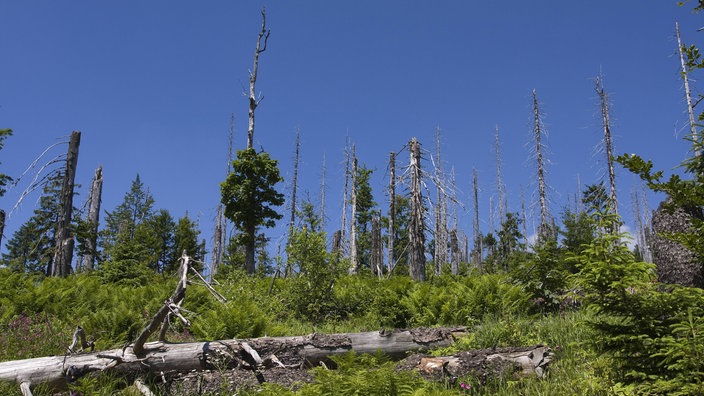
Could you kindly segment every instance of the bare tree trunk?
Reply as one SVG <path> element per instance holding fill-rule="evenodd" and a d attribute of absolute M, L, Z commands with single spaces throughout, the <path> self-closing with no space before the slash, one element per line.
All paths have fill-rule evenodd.
<path fill-rule="evenodd" d="M 118 375 L 146 373 L 161 377 L 165 373 L 184 373 L 203 370 L 241 369 L 258 370 L 273 366 L 290 369 L 319 366 L 321 361 L 330 363 L 329 358 L 354 351 L 359 354 L 373 354 L 379 351 L 395 359 L 402 359 L 414 351 L 425 351 L 432 348 L 447 347 L 457 338 L 468 334 L 466 328 L 452 328 L 416 329 L 392 331 L 385 330 L 359 333 L 325 334 L 312 334 L 305 336 L 275 337 L 183 343 L 152 342 L 143 345 L 139 352 L 133 348 L 117 349 L 98 352 L 45 357 L 4 362 L 0 362 L 0 381 L 12 381 L 22 385 L 31 395 L 31 388 L 42 384 L 52 391 L 66 390 L 68 381 L 74 381 L 92 372 L 112 372 Z"/>
<path fill-rule="evenodd" d="M 411 192 L 411 215 L 409 221 L 409 239 L 411 251 L 409 266 L 410 277 L 416 281 L 426 281 L 425 266 L 426 262 L 425 253 L 425 229 L 421 187 L 420 144 L 416 138 L 413 138 L 410 143 L 410 158 Z"/>
<path fill-rule="evenodd" d="M 257 98 L 255 87 L 257 78 L 259 61 L 259 54 L 265 51 L 268 39 L 270 34 L 270 30 L 266 28 L 266 19 L 265 8 L 262 8 L 261 12 L 262 20 L 261 30 L 258 36 L 255 48 L 253 66 L 253 68 L 250 74 L 249 99 L 249 117 L 247 147 L 247 149 L 253 148 L 253 141 L 255 122 L 255 110 L 263 98 L 264 97 Z"/>
<path fill-rule="evenodd" d="M 610 203 L 611 209 L 614 214 L 618 214 L 618 205 L 616 193 L 616 188 L 614 164 L 613 156 L 611 128 L 610 121 L 609 102 L 608 93 L 605 91 L 602 76 L 598 76 L 595 80 L 595 89 L 600 99 L 601 111 L 604 133 L 604 146 L 607 162 L 608 172 L 610 187 Z M 618 232 L 617 226 L 614 226 L 614 232 Z"/>
<path fill-rule="evenodd" d="M 298 127 L 296 133 L 295 149 L 294 164 L 292 186 L 290 219 L 288 233 L 288 245 L 290 248 L 292 240 L 295 225 L 296 213 L 297 184 L 299 160 L 300 138 L 300 130 Z M 286 276 L 288 276 L 291 269 L 291 263 L 289 259 L 286 268 Z M 316 230 L 311 230 L 312 233 Z"/>
<path fill-rule="evenodd" d="M 473 261 L 475 265 L 478 269 L 480 274 L 482 273 L 482 238 L 479 225 L 479 209 L 478 190 L 477 173 L 476 169 L 473 169 L 473 185 L 474 207 L 474 224 L 473 228 L 474 240 L 473 257 Z"/>
<path fill-rule="evenodd" d="M 498 124 L 495 129 L 495 150 L 497 166 L 497 185 L 499 204 L 499 224 L 503 223 L 505 219 L 505 213 L 506 209 L 505 204 L 505 199 L 504 188 L 502 183 L 501 172 L 501 163 L 500 148 L 499 131 Z"/>
<path fill-rule="evenodd" d="M 524 240 L 527 246 L 528 241 L 527 224 L 527 218 L 523 190 L 521 187 L 521 214 L 523 226 L 523 234 Z"/>
<path fill-rule="evenodd" d="M 347 226 L 347 208 L 349 204 L 348 199 L 349 184 L 350 174 L 350 160 L 351 156 L 349 150 L 349 140 L 345 146 L 345 171 L 344 169 L 345 177 L 343 195 L 342 211 L 341 226 L 340 230 L 341 230 L 340 240 L 339 251 L 342 251 L 343 246 L 341 245 L 345 242 Z"/>
<path fill-rule="evenodd" d="M 444 210 L 445 205 L 444 176 L 441 164 L 441 159 L 440 128 L 436 128 L 436 146 L 435 181 L 437 189 L 437 201 L 435 207 L 435 234 L 434 265 L 435 275 L 442 275 L 442 267 L 447 261 L 447 248 L 446 225 L 446 214 Z"/>
<path fill-rule="evenodd" d="M 388 240 L 388 266 L 389 274 L 393 267 L 395 258 L 394 256 L 395 240 L 395 221 L 396 217 L 395 210 L 395 168 L 395 153 L 391 151 L 389 163 L 390 171 L 389 196 L 389 217 Z"/>
<path fill-rule="evenodd" d="M 326 223 L 325 200 L 325 194 L 326 182 L 325 178 L 326 176 L 326 156 L 324 152 L 323 154 L 322 166 L 321 173 L 321 194 L 320 198 L 321 206 L 320 215 L 321 213 L 320 222 L 322 231 L 325 231 L 326 227 Z"/>
<path fill-rule="evenodd" d="M 534 128 L 534 135 L 536 151 L 537 169 L 538 186 L 540 217 L 540 221 L 539 232 L 541 235 L 548 232 L 549 222 L 549 215 L 547 203 L 547 196 L 543 156 L 543 145 L 541 141 L 543 132 L 542 127 L 542 120 L 540 114 L 537 97 L 535 88 L 532 92 L 533 98 Z"/>
<path fill-rule="evenodd" d="M 451 271 L 453 275 L 459 275 L 459 268 L 460 254 L 458 237 L 457 233 L 457 229 L 455 227 L 450 233 L 451 260 Z"/>
<path fill-rule="evenodd" d="M 51 275 L 63 277 L 67 276 L 70 272 L 73 255 L 74 240 L 71 231 L 71 225 L 73 205 L 74 184 L 80 141 L 80 132 L 75 131 L 71 134 L 68 150 L 59 206 L 59 220 L 56 228 L 55 241 L 55 250 Z"/>
<path fill-rule="evenodd" d="M 222 204 L 218 204 L 217 215 L 213 238 L 213 246 L 211 267 L 209 276 L 212 280 L 217 273 L 222 262 L 225 251 L 227 236 L 227 220 L 224 215 Z M 228 143 L 228 150 L 226 171 L 226 175 L 230 174 L 232 169 L 233 155 L 234 119 L 234 113 L 231 113 Z"/>
<path fill-rule="evenodd" d="M 358 270 L 357 247 L 357 221 L 356 217 L 357 195 L 357 169 L 358 165 L 354 147 L 353 145 L 352 150 L 352 179 L 351 202 L 351 216 L 350 223 L 351 227 L 350 232 L 350 265 L 349 274 L 356 274 Z"/>
<path fill-rule="evenodd" d="M 694 142 L 698 142 L 698 133 L 695 118 L 689 81 L 689 72 L 685 60 L 683 50 L 684 48 L 681 39 L 679 25 L 676 21 L 676 33 L 678 45 L 678 51 L 681 64 L 681 74 L 684 82 L 685 94 L 689 119 L 690 129 L 690 134 Z M 694 149 L 696 157 L 700 155 L 700 150 L 696 145 Z"/>
<path fill-rule="evenodd" d="M 103 181 L 102 168 L 102 164 L 96 171 L 91 185 L 90 194 L 88 200 L 88 206 L 87 221 L 90 227 L 89 234 L 86 243 L 86 247 L 87 253 L 83 256 L 82 263 L 83 270 L 88 271 L 92 271 L 94 267 L 95 257 L 97 254 L 97 239 L 102 190 Z"/>
<path fill-rule="evenodd" d="M 4 210 L 0 209 L 0 248 L 2 245 L 2 239 L 4 235 L 4 231 L 6 218 L 6 213 Z"/>
<path fill-rule="evenodd" d="M 341 245 L 342 233 L 340 230 L 336 230 L 333 235 L 332 245 L 331 252 L 335 254 L 337 259 L 339 260 L 340 256 Z"/>
<path fill-rule="evenodd" d="M 371 266 L 374 272 L 380 279 L 383 278 L 383 264 L 381 242 L 381 232 L 380 215 L 376 215 L 372 217 L 371 254 Z"/>

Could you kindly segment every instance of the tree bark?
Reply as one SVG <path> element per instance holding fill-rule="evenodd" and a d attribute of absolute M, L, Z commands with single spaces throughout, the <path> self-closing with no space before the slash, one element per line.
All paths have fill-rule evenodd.
<path fill-rule="evenodd" d="M 196 371 L 223 367 L 253 369 L 273 363 L 281 367 L 313 367 L 322 362 L 331 365 L 329 357 L 353 351 L 357 353 L 373 353 L 380 351 L 397 360 L 407 356 L 408 352 L 448 346 L 459 336 L 468 334 L 466 328 L 454 328 L 417 329 L 393 331 L 384 330 L 371 332 L 338 334 L 313 334 L 305 336 L 281 337 L 267 337 L 244 340 L 227 340 L 185 343 L 152 342 L 145 344 L 142 351 L 137 353 L 130 347 L 93 353 L 77 354 L 0 362 L 0 380 L 18 382 L 28 388 L 43 384 L 54 390 L 63 390 L 71 382 L 91 372 L 100 371 L 122 374 L 154 374 Z"/>
<path fill-rule="evenodd" d="M 350 223 L 351 227 L 350 232 L 350 265 L 349 274 L 356 274 L 358 270 L 357 243 L 357 221 L 356 217 L 357 195 L 357 177 L 358 163 L 355 152 L 355 148 L 353 145 L 352 150 L 352 178 L 351 201 L 351 216 Z"/>
<path fill-rule="evenodd" d="M 56 228 L 55 241 L 55 249 L 52 268 L 51 275 L 64 277 L 69 274 L 73 257 L 73 249 L 74 243 L 71 231 L 71 225 L 73 205 L 74 184 L 80 141 L 80 132 L 74 131 L 71 135 L 67 154 L 65 171 L 63 179 L 59 207 L 59 220 Z"/>
<path fill-rule="evenodd" d="M 420 144 L 416 138 L 413 138 L 410 143 L 411 204 L 411 215 L 409 221 L 409 238 L 411 253 L 409 259 L 409 267 L 410 277 L 415 281 L 426 281 L 426 276 L 425 271 L 426 267 L 425 246 L 425 228 L 423 210 L 421 186 L 420 149 Z"/>
<path fill-rule="evenodd" d="M 253 138 L 255 126 L 255 110 L 263 98 L 257 98 L 255 87 L 257 78 L 259 61 L 259 54 L 265 51 L 270 32 L 266 27 L 266 17 L 265 10 L 263 7 L 261 12 L 262 20 L 261 30 L 258 36 L 254 53 L 253 68 L 250 74 L 249 99 L 249 114 L 248 133 L 247 148 L 253 148 Z"/>
<path fill-rule="evenodd" d="M 388 238 L 388 268 L 389 274 L 395 265 L 394 249 L 395 242 L 394 238 L 395 230 L 395 189 L 395 153 L 391 151 L 389 163 L 390 171 L 389 196 L 389 215 Z"/>
<path fill-rule="evenodd" d="M 96 171 L 91 185 L 90 194 L 88 201 L 88 206 L 87 221 L 90 227 L 89 235 L 86 241 L 86 247 L 87 253 L 83 256 L 82 263 L 82 267 L 84 271 L 92 271 L 94 267 L 95 259 L 97 252 L 97 237 L 99 222 L 99 218 L 103 183 L 102 164 Z"/>

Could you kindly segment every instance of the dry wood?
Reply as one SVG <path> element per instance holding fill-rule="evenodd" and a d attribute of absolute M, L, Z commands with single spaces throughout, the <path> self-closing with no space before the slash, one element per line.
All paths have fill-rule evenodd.
<path fill-rule="evenodd" d="M 90 228 L 89 234 L 86 243 L 86 254 L 82 257 L 81 266 L 84 271 L 92 271 L 95 263 L 95 257 L 97 253 L 97 238 L 103 181 L 102 168 L 102 164 L 96 169 L 91 186 L 90 193 L 88 200 L 88 211 L 86 220 Z"/>
<path fill-rule="evenodd" d="M 258 35 L 254 55 L 253 68 L 250 74 L 249 99 L 249 117 L 248 132 L 247 149 L 253 148 L 253 139 L 255 124 L 255 110 L 260 103 L 263 97 L 257 98 L 255 88 L 258 72 L 259 58 L 259 54 L 265 51 L 270 32 L 266 27 L 266 16 L 265 9 L 262 8 L 261 13 L 262 19 L 261 30 Z"/>
<path fill-rule="evenodd" d="M 548 232 L 549 216 L 547 204 L 547 191 L 545 179 L 545 172 L 543 158 L 543 144 L 541 140 L 543 133 L 542 122 L 535 88 L 532 92 L 533 100 L 534 126 L 534 138 L 536 150 L 537 171 L 540 219 L 539 234 L 541 235 Z"/>
<path fill-rule="evenodd" d="M 355 147 L 353 144 L 352 149 L 352 176 L 351 203 L 350 236 L 350 265 L 349 274 L 356 274 L 358 270 L 357 245 L 357 221 L 356 217 L 357 195 L 357 181 L 358 163 L 355 152 Z"/>
<path fill-rule="evenodd" d="M 411 215 L 409 221 L 409 239 L 411 252 L 409 258 L 409 267 L 410 277 L 416 281 L 425 281 L 426 277 L 425 270 L 426 265 L 425 250 L 425 229 L 421 187 L 420 144 L 416 138 L 412 138 L 410 145 L 411 202 Z"/>
<path fill-rule="evenodd" d="M 391 151 L 389 162 L 390 171 L 389 194 L 389 215 L 388 238 L 388 269 L 390 273 L 395 264 L 394 265 L 395 256 L 394 258 L 395 238 L 395 221 L 396 217 L 395 208 L 396 191 L 395 158 L 395 153 Z"/>
<path fill-rule="evenodd" d="M 698 136 L 697 125 L 695 121 L 694 110 L 689 82 L 689 73 L 684 56 L 684 48 L 681 39 L 678 21 L 676 23 L 676 34 L 678 46 L 678 50 L 681 66 L 681 74 L 684 82 L 685 96 L 689 120 L 691 137 L 694 142 L 698 142 Z M 699 148 L 695 147 L 695 155 L 698 156 L 701 154 Z"/>
<path fill-rule="evenodd" d="M 0 362 L 0 381 L 14 381 L 29 391 L 31 387 L 43 384 L 54 390 L 66 389 L 68 384 L 89 373 L 111 371 L 120 375 L 151 374 L 156 376 L 219 368 L 232 368 L 255 369 L 266 363 L 278 367 L 313 367 L 324 361 L 330 365 L 329 357 L 353 351 L 360 353 L 374 353 L 379 350 L 393 358 L 399 359 L 405 357 L 409 351 L 425 350 L 449 345 L 459 336 L 467 335 L 465 327 L 453 328 L 421 329 L 390 331 L 384 330 L 371 332 L 338 334 L 312 334 L 305 336 L 281 337 L 267 337 L 244 340 L 227 340 L 185 343 L 152 342 L 144 344 L 137 354 L 134 346 L 100 352 L 46 357 L 5 362 Z"/>
<path fill-rule="evenodd" d="M 71 133 L 63 178 L 59 206 L 58 210 L 59 212 L 55 235 L 55 246 L 54 257 L 52 262 L 51 275 L 64 277 L 68 275 L 70 271 L 73 255 L 74 240 L 71 231 L 71 225 L 73 209 L 74 184 L 80 141 L 80 132 L 76 131 Z"/>
<path fill-rule="evenodd" d="M 473 186 L 474 208 L 474 221 L 473 230 L 474 238 L 473 257 L 473 261 L 474 265 L 478 268 L 480 275 L 482 272 L 482 237 L 480 232 L 479 223 L 479 209 L 478 192 L 477 173 L 476 169 L 473 169 Z"/>
<path fill-rule="evenodd" d="M 618 204 L 616 192 L 616 187 L 614 163 L 612 140 L 608 94 L 605 90 L 602 76 L 598 76 L 595 80 L 595 89 L 600 99 L 600 104 L 604 135 L 604 148 L 606 156 L 608 173 L 610 186 L 610 203 L 611 209 L 614 214 L 618 214 Z M 618 225 L 614 223 L 613 231 L 618 233 Z"/>

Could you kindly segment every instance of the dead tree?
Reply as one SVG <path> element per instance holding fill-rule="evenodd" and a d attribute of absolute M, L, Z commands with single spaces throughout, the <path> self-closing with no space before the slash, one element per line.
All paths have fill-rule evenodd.
<path fill-rule="evenodd" d="M 543 158 L 543 149 L 542 136 L 544 132 L 535 88 L 532 92 L 533 100 L 534 130 L 534 136 L 537 165 L 538 191 L 540 218 L 539 235 L 543 236 L 547 236 L 548 229 L 550 224 L 547 197 L 547 189 L 545 179 L 545 170 Z"/>
<path fill-rule="evenodd" d="M 480 275 L 482 272 L 482 236 L 480 231 L 479 222 L 479 207 L 478 192 L 477 173 L 476 169 L 473 169 L 473 186 L 474 208 L 474 223 L 473 230 L 474 238 L 473 259 L 474 265 L 478 268 Z"/>
<path fill-rule="evenodd" d="M 383 263 L 382 254 L 381 231 L 381 221 L 380 214 L 372 217 L 371 244 L 371 258 L 370 263 L 373 271 L 380 279 L 383 278 Z"/>
<path fill-rule="evenodd" d="M 410 277 L 416 281 L 425 281 L 426 277 L 425 270 L 426 265 L 425 248 L 425 234 L 424 213 L 422 200 L 421 181 L 421 167 L 420 142 L 414 137 L 410 142 L 410 153 L 411 205 L 411 215 L 409 221 L 409 236 L 410 248 L 409 267 Z"/>
<path fill-rule="evenodd" d="M 611 127 L 610 118 L 608 93 L 605 91 L 602 76 L 598 76 L 595 80 L 595 89 L 600 99 L 600 105 L 604 134 L 604 148 L 606 156 L 608 173 L 610 188 L 610 202 L 611 210 L 614 214 L 618 214 L 618 205 L 616 191 L 615 171 L 613 155 Z M 618 226 L 613 227 L 615 232 L 618 232 Z"/>
<path fill-rule="evenodd" d="M 435 207 L 435 240 L 434 263 L 434 271 L 436 275 L 442 274 L 442 267 L 447 261 L 447 222 L 446 203 L 447 199 L 445 189 L 444 174 L 442 170 L 441 161 L 440 136 L 440 128 L 436 128 L 436 146 L 435 181 L 437 189 L 437 201 Z"/>
<path fill-rule="evenodd" d="M 395 208 L 396 191 L 395 158 L 395 153 L 391 151 L 389 162 L 390 173 L 389 192 L 389 211 L 388 246 L 388 270 L 390 272 L 394 265 L 395 231 L 395 221 L 396 217 Z"/>
<path fill-rule="evenodd" d="M 86 221 L 90 228 L 86 242 L 86 252 L 83 257 L 81 267 L 86 271 L 93 271 L 97 251 L 97 238 L 101 200 L 103 180 L 102 169 L 102 164 L 96 171 L 91 185 L 90 194 L 88 200 L 88 211 Z"/>
<path fill-rule="evenodd" d="M 685 47 L 682 45 L 678 21 L 676 23 L 676 33 L 678 45 L 678 50 L 681 67 L 681 75 L 683 79 L 685 92 L 685 97 L 686 101 L 690 127 L 690 134 L 693 142 L 697 142 L 698 136 L 697 126 L 695 120 L 694 109 L 689 82 L 689 71 L 684 56 Z M 700 153 L 698 146 L 695 146 L 695 155 L 699 157 Z"/>
<path fill-rule="evenodd" d="M 67 154 L 65 171 L 63 175 L 63 179 L 58 211 L 59 213 L 55 236 L 55 248 L 51 276 L 58 276 L 63 277 L 67 276 L 70 272 L 73 255 L 74 240 L 71 230 L 71 223 L 73 211 L 73 206 L 74 184 L 80 141 L 80 132 L 74 131 L 71 135 Z"/>
<path fill-rule="evenodd" d="M 289 238 L 288 241 L 288 245 L 291 246 L 291 242 L 293 237 L 293 233 L 295 225 L 296 213 L 297 184 L 299 160 L 300 140 L 300 129 L 297 128 L 295 146 L 294 165 L 292 182 L 291 205 L 290 219 L 288 233 Z M 290 269 L 290 261 L 286 268 L 287 276 Z"/>
<path fill-rule="evenodd" d="M 210 279 L 213 279 L 217 273 L 224 256 L 227 236 L 227 220 L 224 215 L 223 204 L 218 204 L 217 215 L 213 238 L 213 245 Z M 234 113 L 231 113 L 228 143 L 228 153 L 227 160 L 226 175 L 230 175 L 232 168 L 233 154 L 234 121 Z"/>
<path fill-rule="evenodd" d="M 323 155 L 321 173 L 321 191 L 320 200 L 321 204 L 320 213 L 320 221 L 321 227 L 320 225 L 321 230 L 325 230 L 326 223 L 325 221 L 326 217 L 325 208 L 325 197 L 326 179 L 325 181 L 326 173 L 326 157 L 324 152 Z"/>
<path fill-rule="evenodd" d="M 356 158 L 354 144 L 352 147 L 352 177 L 351 204 L 350 235 L 350 265 L 349 274 L 356 274 L 358 270 L 357 249 L 357 221 L 356 217 L 357 195 L 357 177 L 358 163 Z"/>
<path fill-rule="evenodd" d="M 497 166 L 497 185 L 499 205 L 499 224 L 503 224 L 505 217 L 506 210 L 505 195 L 504 187 L 502 183 L 501 170 L 501 161 L 500 148 L 499 131 L 498 124 L 495 129 L 495 150 Z"/>
<path fill-rule="evenodd" d="M 263 96 L 257 98 L 255 87 L 257 78 L 259 62 L 259 55 L 266 50 L 266 46 L 270 35 L 270 30 L 266 28 L 266 19 L 265 8 L 262 8 L 261 13 L 262 19 L 261 30 L 258 35 L 254 55 L 253 68 L 250 74 L 249 97 L 249 114 L 247 149 L 253 148 L 253 140 L 255 124 L 255 110 L 263 99 Z"/>
<path fill-rule="evenodd" d="M 459 273 L 460 250 L 459 247 L 458 233 L 456 227 L 450 231 L 451 262 L 451 271 L 453 275 L 458 275 Z"/>
<path fill-rule="evenodd" d="M 345 243 L 347 224 L 347 208 L 349 203 L 348 200 L 349 183 L 350 173 L 350 160 L 351 156 L 349 150 L 349 140 L 347 140 L 344 153 L 345 155 L 344 184 L 343 195 L 342 210 L 340 234 L 340 243 L 338 246 L 338 252 L 342 251 L 343 245 L 341 244 Z"/>
<path fill-rule="evenodd" d="M 4 210 L 0 209 L 0 247 L 2 244 L 2 239 L 4 235 L 4 231 L 6 218 L 6 213 Z"/>

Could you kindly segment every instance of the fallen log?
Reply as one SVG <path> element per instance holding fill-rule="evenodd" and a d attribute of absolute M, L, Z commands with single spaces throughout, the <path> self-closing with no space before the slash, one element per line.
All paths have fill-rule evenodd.
<path fill-rule="evenodd" d="M 67 389 L 69 384 L 90 373 L 112 371 L 118 374 L 136 377 L 147 374 L 159 376 L 169 374 L 212 369 L 235 368 L 256 369 L 267 364 L 282 367 L 305 368 L 315 366 L 324 361 L 330 366 L 335 364 L 328 357 L 353 351 L 361 354 L 380 351 L 396 359 L 404 358 L 411 351 L 419 351 L 450 345 L 458 336 L 467 335 L 467 328 L 455 328 L 418 329 L 391 331 L 385 330 L 372 332 L 333 334 L 312 334 L 305 336 L 281 337 L 267 337 L 244 340 L 226 340 L 184 343 L 151 342 L 141 345 L 136 352 L 133 345 L 124 348 L 92 353 L 71 354 L 12 361 L 0 362 L 0 381 L 13 381 L 21 385 L 24 395 L 34 386 L 41 384 L 58 391 Z"/>

